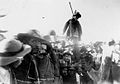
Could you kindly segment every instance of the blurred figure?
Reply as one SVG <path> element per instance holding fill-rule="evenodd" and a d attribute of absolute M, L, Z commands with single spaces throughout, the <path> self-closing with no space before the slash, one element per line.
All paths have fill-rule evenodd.
<path fill-rule="evenodd" d="M 58 63 L 56 55 L 55 55 L 52 47 L 50 43 L 47 41 L 38 37 L 34 34 L 30 32 L 26 33 L 20 33 L 18 34 L 16 39 L 17 39 L 24 43 L 25 44 L 27 44 L 31 46 L 32 47 L 32 51 L 27 55 L 25 56 L 23 61 L 20 67 L 19 67 L 15 70 L 17 75 L 17 79 L 21 81 L 22 84 L 22 81 L 27 82 L 25 81 L 29 82 L 30 80 L 31 84 L 41 83 L 39 84 L 60 84 L 60 77 L 58 65 L 57 65 Z M 24 78 L 21 76 L 25 75 L 25 77 Z M 23 72 L 18 72 L 21 71 Z"/>
<path fill-rule="evenodd" d="M 22 62 L 22 58 L 31 51 L 31 47 L 28 45 L 23 45 L 20 41 L 13 39 L 6 39 L 0 42 L 1 49 L 0 47 L 0 84 L 16 84 L 15 76 L 13 71 L 13 67 L 14 68 L 18 67 L 21 63 Z"/>

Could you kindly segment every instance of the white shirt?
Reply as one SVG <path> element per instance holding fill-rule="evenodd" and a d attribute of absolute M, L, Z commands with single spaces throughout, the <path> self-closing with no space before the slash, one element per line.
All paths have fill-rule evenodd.
<path fill-rule="evenodd" d="M 10 84 L 10 75 L 9 71 L 5 69 L 2 67 L 0 67 L 0 84 Z"/>
<path fill-rule="evenodd" d="M 103 64 L 106 57 L 111 57 L 112 54 L 114 49 L 114 46 L 105 45 L 101 46 L 103 47 L 103 54 L 102 58 L 102 62 Z"/>
<path fill-rule="evenodd" d="M 112 58 L 112 61 L 116 62 L 117 64 L 120 59 L 120 54 L 119 45 L 116 45 L 115 48 Z"/>

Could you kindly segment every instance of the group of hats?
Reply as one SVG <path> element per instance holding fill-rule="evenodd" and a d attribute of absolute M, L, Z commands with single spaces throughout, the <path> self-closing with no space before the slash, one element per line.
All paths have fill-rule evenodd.
<path fill-rule="evenodd" d="M 5 66 L 10 64 L 22 58 L 27 54 L 30 52 L 31 52 L 31 47 L 28 45 L 26 45 L 22 43 L 18 40 L 14 39 L 5 39 L 1 41 L 0 42 L 0 66 Z"/>

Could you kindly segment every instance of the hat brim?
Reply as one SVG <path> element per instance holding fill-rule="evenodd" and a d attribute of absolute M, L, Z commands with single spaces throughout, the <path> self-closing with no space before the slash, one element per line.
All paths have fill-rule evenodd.
<path fill-rule="evenodd" d="M 5 56 L 0 56 L 0 66 L 5 66 L 14 62 L 22 58 L 27 54 L 30 52 L 31 52 L 31 47 L 28 45 L 23 45 L 23 51 L 22 51 L 14 56 L 9 57 L 11 56 L 7 57 L 6 56 L 4 57 Z"/>

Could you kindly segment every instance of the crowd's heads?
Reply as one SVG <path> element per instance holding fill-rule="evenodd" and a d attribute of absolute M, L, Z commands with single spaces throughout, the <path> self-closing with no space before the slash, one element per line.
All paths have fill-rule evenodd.
<path fill-rule="evenodd" d="M 87 51 L 87 48 L 84 46 L 82 46 L 81 49 L 81 51 Z"/>
<path fill-rule="evenodd" d="M 53 30 L 51 30 L 49 34 L 49 35 L 56 36 L 56 32 Z"/>

